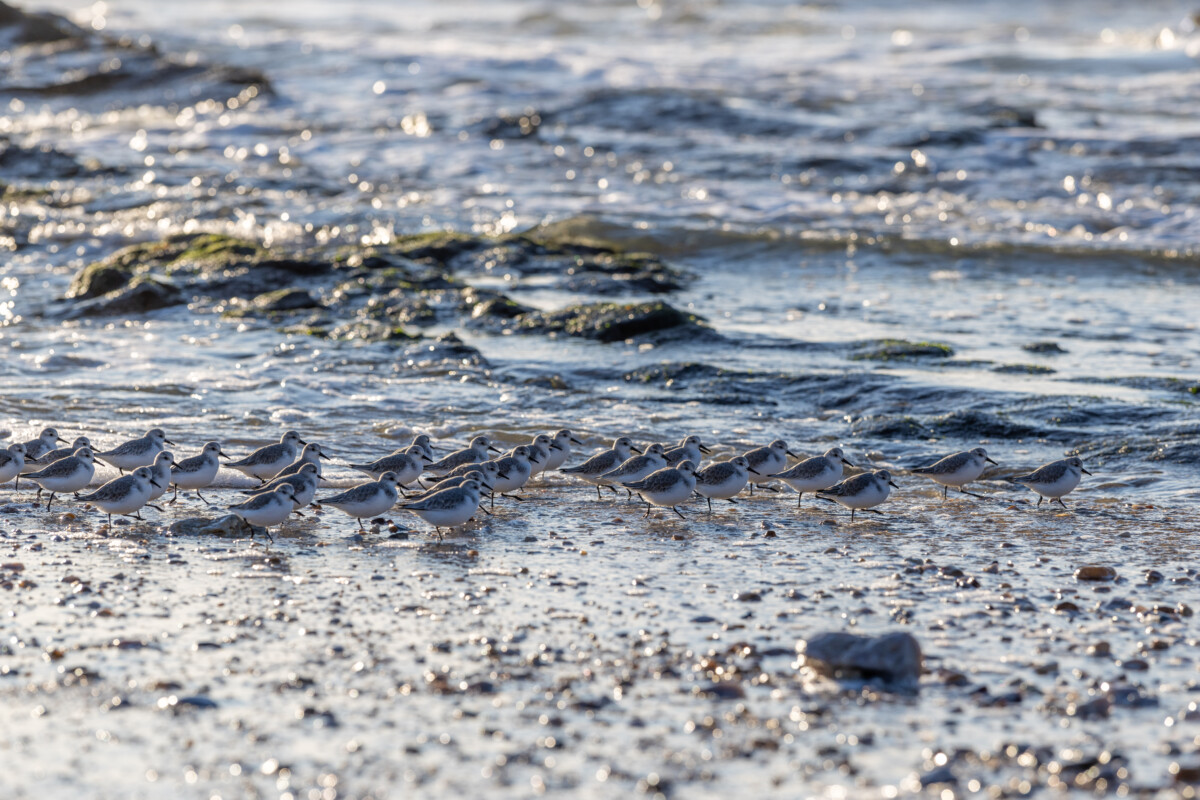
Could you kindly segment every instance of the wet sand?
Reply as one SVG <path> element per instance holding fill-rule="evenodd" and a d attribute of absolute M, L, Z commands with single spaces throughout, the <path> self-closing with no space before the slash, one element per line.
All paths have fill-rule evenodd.
<path fill-rule="evenodd" d="M 6 769 L 5 783 L 16 796 L 341 797 L 525 796 L 568 791 L 575 796 L 773 796 L 1022 795 L 1052 787 L 1144 796 L 1187 792 L 1197 770 L 1196 586 L 1197 516 L 1192 507 L 1138 506 L 1097 496 L 1076 504 L 1074 514 L 1034 509 L 1024 497 L 990 491 L 986 500 L 941 500 L 931 491 L 905 491 L 878 516 L 855 522 L 823 506 L 795 511 L 791 496 L 747 499 L 708 518 L 693 503 L 686 524 L 626 501 L 596 501 L 590 489 L 553 481 L 518 508 L 503 500 L 494 518 L 440 542 L 404 514 L 392 515 L 401 532 L 357 535 L 349 520 L 332 510 L 293 522 L 275 542 L 165 537 L 160 521 L 122 525 L 103 537 L 99 513 L 47 517 L 22 505 L 0 506 L 0 593 L 6 625 L 0 649 L 0 721 Z M 912 633 L 925 651 L 925 672 L 915 689 L 824 678 L 798 663 L 796 643 L 826 630 Z M 1086 564 L 1115 568 L 1114 580 L 1078 580 L 1073 574 Z M 939 534 L 951 518 L 967 533 Z M 189 500 L 171 518 L 195 514 Z"/>

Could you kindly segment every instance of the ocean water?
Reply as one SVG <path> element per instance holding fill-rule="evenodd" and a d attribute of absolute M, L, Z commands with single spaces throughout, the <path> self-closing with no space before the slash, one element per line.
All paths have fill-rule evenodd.
<path fill-rule="evenodd" d="M 389 569 L 414 584 L 500 573 L 517 588 L 530 536 L 617 540 L 622 553 L 597 569 L 564 572 L 604 586 L 558 599 L 552 576 L 497 611 L 504 637 L 561 600 L 577 615 L 626 607 L 620 587 L 664 560 L 675 569 L 659 602 L 748 584 L 768 596 L 754 648 L 773 652 L 819 630 L 844 628 L 854 609 L 789 611 L 794 595 L 858 585 L 911 605 L 935 656 L 998 693 L 1030 639 L 1061 664 L 1013 710 L 984 709 L 955 681 L 847 713 L 857 726 L 887 731 L 851 772 L 813 754 L 795 729 L 762 773 L 746 767 L 745 753 L 669 756 L 698 699 L 672 710 L 672 689 L 645 704 L 676 725 L 615 780 L 619 792 L 657 791 L 652 772 L 684 797 L 746 785 L 768 794 L 942 791 L 905 776 L 945 766 L 899 734 L 920 715 L 931 720 L 924 745 L 970 747 L 980 784 L 1051 785 L 1045 764 L 978 757 L 1009 745 L 1075 749 L 1089 757 L 1116 749 L 1136 773 L 1091 790 L 1165 790 L 1196 745 L 1163 723 L 1195 697 L 1194 629 L 1187 615 L 1161 621 L 1174 648 L 1152 658 L 1139 690 L 1156 701 L 1119 706 L 1081 732 L 1050 696 L 1142 679 L 1121 668 L 1139 649 L 1141 616 L 1082 602 L 1089 622 L 1054 611 L 1073 568 L 1092 561 L 1121 567 L 1126 607 L 1191 602 L 1200 457 L 1200 253 L 1200 32 L 1190 10 L 1174 2 L 631 2 L 312 2 L 112 0 L 23 6 L 63 15 L 79 28 L 25 43 L 0 14 L 0 248 L 0 432 L 25 439 L 47 424 L 110 444 L 158 424 L 189 453 L 214 435 L 238 452 L 295 427 L 349 461 L 379 454 L 419 429 L 456 443 L 484 431 L 509 444 L 568 425 L 593 449 L 621 434 L 646 442 L 699 433 L 726 456 L 780 437 L 807 455 L 840 443 L 858 465 L 891 468 L 901 486 L 880 518 L 857 524 L 768 495 L 679 525 L 604 501 L 558 477 L 533 509 L 508 509 L 457 544 L 343 546 L 355 526 L 330 512 L 275 544 L 288 570 L 239 544 L 196 545 L 185 607 L 207 608 L 226 582 L 212 564 L 234 558 L 284 576 Z M 455 278 L 545 312 L 595 300 L 660 300 L 706 319 L 709 335 L 604 342 L 491 329 L 439 311 L 413 343 L 334 341 L 257 318 L 229 318 L 204 299 L 130 317 L 74 317 L 64 294 L 77 270 L 130 244 L 203 231 L 236 235 L 285 252 L 357 252 L 440 229 L 488 237 L 534 230 L 655 256 L 686 276 L 665 295 L 624 287 L 607 294 L 526 259 L 487 250 L 453 261 Z M 593 778 L 641 728 L 638 707 L 619 703 L 590 756 L 576 746 L 534 780 L 467 751 L 429 758 L 443 778 L 416 781 L 375 752 L 351 795 L 380 795 L 399 776 L 424 793 L 492 791 L 522 797 L 541 785 L 607 797 L 615 784 Z M 163 559 L 176 546 L 152 523 L 99 545 L 92 518 L 54 523 L 21 504 L 4 533 L 40 536 L 44 586 L 60 578 L 49 536 L 61 536 L 98 575 L 137 548 Z M 24 678 L 8 684 L 29 758 L 47 760 L 51 738 L 22 687 L 58 678 L 16 646 L 65 621 L 28 602 L 5 657 Z M 1020 579 L 981 575 L 986 589 L 954 600 L 954 582 L 930 592 L 886 583 L 924 557 L 988 565 L 1000 541 L 1015 545 Z M 905 470 L 980 444 L 998 461 L 979 505 L 941 504 L 940 491 Z M 1077 513 L 1039 513 L 1004 479 L 1066 454 L 1079 454 L 1093 475 L 1067 500 Z M 625 642 L 646 637 L 641 610 L 596 625 L 595 675 L 555 671 L 555 680 L 622 681 Z M 259 721 L 315 788 L 330 766 L 291 723 L 286 703 Z M 236 737 L 224 739 L 198 782 L 166 751 L 155 768 L 179 793 L 204 797 Z M 424 642 L 436 628 L 398 633 L 388 680 L 425 682 Z M 466 606 L 444 614 L 450 650 L 476 681 L 478 640 Z M 795 726 L 791 686 L 717 700 Z M 709 629 L 669 610 L 683 641 L 672 668 L 691 670 Z M 1039 609 L 1015 633 L 990 630 L 996 607 L 1021 607 L 1014 581 Z M 112 795 L 161 790 L 117 759 Z M 61 785 L 102 797 L 86 778 L 105 758 L 93 753 Z M 429 343 L 451 330 L 479 357 L 443 357 Z M 936 344 L 921 356 L 872 358 L 890 340 Z M 263 681 L 227 681 L 228 702 L 249 709 Z M 1105 635 L 1121 653 L 1100 670 L 1080 654 Z M 881 601 L 862 629 L 883 633 L 905 623 Z M 975 652 L 947 632 L 945 607 L 962 603 L 961 637 L 979 637 Z M 506 702 L 527 702 L 551 684 L 526 674 Z M 587 632 L 548 624 L 545 641 L 562 648 Z M 286 649 L 247 642 L 243 658 L 286 658 Z M 501 727 L 543 724 L 502 703 Z M 432 719 L 453 712 L 450 693 L 420 706 Z M 254 790 L 265 797 L 276 776 L 254 764 Z M 381 602 L 363 625 L 386 629 L 392 606 Z M 77 697 L 85 728 L 108 712 Z M 16 783 L 25 792 L 46 788 L 50 771 Z M 170 586 L 166 565 L 145 568 L 154 586 Z M 317 678 L 327 705 L 346 688 Z M 66 638 L 84 649 L 97 637 L 75 628 Z M 333 310 L 341 287 L 312 288 Z M 350 485 L 353 473 L 332 465 L 330 484 Z M 365 710 L 354 726 L 385 736 Z M 263 601 L 253 580 L 236 602 Z M 777 652 L 765 671 L 793 672 Z M 538 549 L 540 576 L 559 569 Z M 1169 578 L 1136 584 L 1149 568 Z M 326 592 L 296 590 L 315 606 Z"/>

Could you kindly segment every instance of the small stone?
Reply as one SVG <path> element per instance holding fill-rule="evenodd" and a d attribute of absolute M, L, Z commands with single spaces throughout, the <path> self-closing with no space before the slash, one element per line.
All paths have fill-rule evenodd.
<path fill-rule="evenodd" d="M 874 637 L 862 636 L 841 632 L 826 632 L 800 643 L 798 649 L 804 657 L 804 664 L 829 677 L 840 678 L 859 676 L 866 678 L 877 678 L 896 683 L 916 685 L 920 677 L 923 661 L 920 645 L 911 634 L 900 632 Z"/>
<path fill-rule="evenodd" d="M 1086 651 L 1088 656 L 1107 656 L 1111 654 L 1111 645 L 1106 641 L 1100 641 L 1088 646 Z"/>
<path fill-rule="evenodd" d="M 1112 567 L 1100 565 L 1086 565 L 1077 569 L 1074 574 L 1075 579 L 1081 581 L 1108 581 L 1115 580 L 1117 576 L 1116 570 Z"/>

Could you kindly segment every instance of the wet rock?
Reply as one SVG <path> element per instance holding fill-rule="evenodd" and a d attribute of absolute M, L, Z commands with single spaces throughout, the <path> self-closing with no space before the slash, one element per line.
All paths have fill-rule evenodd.
<path fill-rule="evenodd" d="M 137 315 L 185 303 L 186 299 L 183 291 L 173 283 L 143 274 L 124 287 L 80 303 L 67 316 L 71 318 Z"/>
<path fill-rule="evenodd" d="M 46 44 L 84 36 L 84 31 L 61 16 L 50 13 L 28 13 L 0 1 L 0 39 L 6 46 L 10 44 Z"/>
<path fill-rule="evenodd" d="M 168 535 L 179 536 L 244 536 L 248 535 L 257 536 L 266 536 L 267 530 L 257 526 L 249 526 L 240 518 L 233 514 L 227 514 L 219 518 L 197 517 L 181 519 L 171 524 L 167 531 Z"/>
<path fill-rule="evenodd" d="M 916 684 L 920 677 L 923 661 L 920 645 L 911 634 L 901 632 L 874 637 L 862 636 L 840 632 L 821 633 L 796 646 L 804 658 L 804 664 L 825 676 L 840 679 L 859 677 L 869 679 L 877 678 L 896 684 Z"/>
<path fill-rule="evenodd" d="M 1042 365 L 1028 364 L 1003 364 L 992 367 L 992 372 L 1007 374 L 1026 374 L 1030 375 L 1043 374 L 1054 374 L 1056 370 Z"/>
<path fill-rule="evenodd" d="M 1074 574 L 1075 579 L 1081 581 L 1111 581 L 1117 579 L 1117 573 L 1115 569 L 1109 566 L 1099 565 L 1086 565 L 1077 569 Z"/>
<path fill-rule="evenodd" d="M 1067 353 L 1068 351 L 1062 347 L 1056 342 L 1049 341 L 1041 341 L 1024 344 L 1021 349 L 1031 353 L 1044 354 L 1058 354 Z"/>
<path fill-rule="evenodd" d="M 269 313 L 315 308 L 320 307 L 320 303 L 307 291 L 299 288 L 286 288 L 260 294 L 250 302 L 250 311 Z"/>
<path fill-rule="evenodd" d="M 698 316 L 680 311 L 662 301 L 630 304 L 602 303 L 574 306 L 555 312 L 534 312 L 517 317 L 516 331 L 527 333 L 560 333 L 605 342 L 615 342 L 640 337 L 669 335 L 675 337 L 691 337 L 703 334 L 713 335 Z"/>
<path fill-rule="evenodd" d="M 953 355 L 954 351 L 949 345 L 932 342 L 914 342 L 896 339 L 883 339 L 861 345 L 851 356 L 851 360 L 868 360 L 879 361 L 906 360 L 924 358 L 947 358 Z"/>

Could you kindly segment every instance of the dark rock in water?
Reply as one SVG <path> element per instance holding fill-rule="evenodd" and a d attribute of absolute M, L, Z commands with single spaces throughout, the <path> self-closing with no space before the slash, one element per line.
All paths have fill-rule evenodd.
<path fill-rule="evenodd" d="M 285 288 L 262 294 L 254 298 L 250 305 L 255 311 L 268 312 L 277 312 L 315 308 L 321 305 L 307 290 L 295 288 Z"/>
<path fill-rule="evenodd" d="M 184 303 L 186 299 L 182 290 L 170 282 L 149 276 L 140 276 L 125 287 L 92 299 L 85 301 L 74 308 L 68 315 L 73 318 L 95 316 L 117 316 L 141 314 Z"/>
<path fill-rule="evenodd" d="M 1042 341 L 1024 344 L 1021 349 L 1031 353 L 1044 354 L 1059 354 L 1069 352 L 1057 343 L 1057 342 L 1049 341 Z"/>
<path fill-rule="evenodd" d="M 534 309 L 516 302 L 505 296 L 495 296 L 487 299 L 483 299 L 473 305 L 471 315 L 473 319 L 485 318 L 504 319 L 512 319 L 534 311 Z"/>
<path fill-rule="evenodd" d="M 874 637 L 862 636 L 840 632 L 821 633 L 797 645 L 797 649 L 804 658 L 804 664 L 825 676 L 837 679 L 881 679 L 889 683 L 915 685 L 920 679 L 923 661 L 920 645 L 911 634 L 900 632 Z"/>
<path fill-rule="evenodd" d="M 854 360 L 863 360 L 886 361 L 922 358 L 946 358 L 952 356 L 954 352 L 949 345 L 931 342 L 911 342 L 907 340 L 885 339 L 866 343 L 850 356 Z"/>
<path fill-rule="evenodd" d="M 405 368 L 434 369 L 443 369 L 467 367 L 486 368 L 490 365 L 486 358 L 475 348 L 465 344 L 455 333 L 449 332 L 432 341 L 425 340 L 407 347 L 398 357 L 398 363 Z"/>
<path fill-rule="evenodd" d="M 116 291 L 128 284 L 132 277 L 131 272 L 105 262 L 96 262 L 84 268 L 73 278 L 66 296 L 72 299 L 88 299 Z"/>
<path fill-rule="evenodd" d="M 1014 439 L 1045 438 L 1069 438 L 1072 434 L 1068 431 L 1055 431 L 1048 428 L 1026 424 L 998 414 L 972 410 L 963 410 L 948 413 L 931 419 L 928 423 L 929 427 L 942 436 L 961 438 L 991 438 Z"/>
<path fill-rule="evenodd" d="M 25 147 L 11 142 L 6 136 L 0 139 L 0 175 L 9 180 L 26 180 L 44 182 L 53 179 L 75 177 L 86 171 L 85 167 L 73 157 L 47 144 L 34 147 Z"/>
<path fill-rule="evenodd" d="M 1054 374 L 1056 370 L 1041 365 L 1025 364 L 1004 364 L 993 367 L 992 371 L 997 373 L 1012 374 Z"/>
<path fill-rule="evenodd" d="M 555 312 L 534 312 L 523 315 L 517 319 L 516 331 L 530 333 L 560 333 L 606 342 L 623 341 L 627 339 L 665 333 L 678 336 L 705 334 L 715 335 L 703 323 L 702 318 L 678 310 L 662 301 L 631 304 L 602 303 L 574 306 Z"/>
<path fill-rule="evenodd" d="M 0 3 L 0 44 L 7 46 L 14 44 L 45 44 L 83 36 L 84 31 L 61 16 L 50 13 L 26 13 L 4 2 Z"/>

